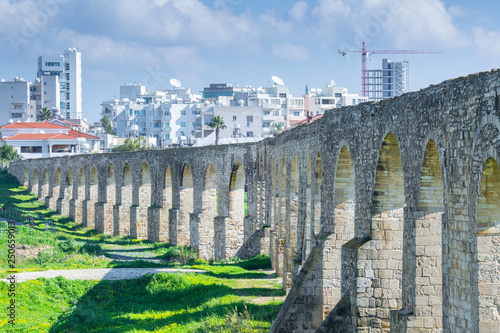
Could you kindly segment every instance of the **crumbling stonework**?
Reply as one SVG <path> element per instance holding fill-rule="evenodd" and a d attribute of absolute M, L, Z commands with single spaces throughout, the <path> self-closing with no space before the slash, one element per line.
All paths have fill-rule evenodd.
<path fill-rule="evenodd" d="M 76 221 L 104 232 L 197 247 L 203 259 L 223 259 L 238 255 L 242 258 L 269 251 L 273 267 L 282 278 L 287 298 L 272 327 L 271 332 L 500 332 L 500 149 L 500 72 L 494 70 L 452 80 L 392 99 L 331 110 L 313 123 L 299 126 L 258 143 L 69 157 L 12 162 L 8 170 L 50 206 L 69 213 Z"/>

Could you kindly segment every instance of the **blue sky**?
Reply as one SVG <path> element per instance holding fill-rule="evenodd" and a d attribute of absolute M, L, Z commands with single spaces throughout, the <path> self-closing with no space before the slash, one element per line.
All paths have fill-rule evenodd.
<path fill-rule="evenodd" d="M 391 57 L 394 61 L 410 60 L 410 90 L 416 90 L 447 79 L 500 67 L 500 5 L 498 1 L 382 0 L 309 0 L 305 1 L 263 0 L 0 0 L 0 78 L 11 79 L 18 76 L 34 81 L 38 55 L 59 55 L 69 47 L 77 47 L 82 51 L 84 115 L 89 121 L 98 121 L 101 101 L 118 95 L 119 85 L 126 83 L 145 83 L 149 88 L 162 89 L 170 88 L 169 79 L 175 76 L 194 91 L 200 91 L 210 83 L 228 83 L 258 87 L 269 85 L 271 75 L 281 76 L 295 95 L 303 94 L 305 86 L 320 88 L 334 79 L 338 85 L 347 87 L 350 92 L 360 92 L 360 55 L 342 57 L 336 52 L 339 48 L 357 48 L 363 40 L 377 48 L 444 50 L 444 55 L 400 55 Z M 379 68 L 383 55 L 373 55 L 368 64 L 369 68 Z"/>

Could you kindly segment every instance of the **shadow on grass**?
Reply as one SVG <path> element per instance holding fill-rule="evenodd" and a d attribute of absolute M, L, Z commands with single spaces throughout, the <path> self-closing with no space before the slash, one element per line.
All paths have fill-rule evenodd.
<path fill-rule="evenodd" d="M 148 275 L 134 280 L 102 281 L 86 292 L 68 312 L 60 317 L 51 327 L 50 332 L 122 332 L 134 330 L 152 331 L 172 325 L 179 326 L 188 325 L 183 331 L 203 331 L 204 323 L 207 318 L 218 317 L 223 322 L 225 317 L 237 307 L 238 311 L 242 311 L 246 305 L 235 296 L 242 291 L 228 287 L 217 283 L 215 279 L 203 275 L 189 274 L 171 274 L 159 273 L 152 276 Z M 279 310 L 280 304 L 257 305 L 248 303 L 246 307 L 251 317 L 255 320 L 271 323 Z M 260 291 L 265 297 L 274 291 L 263 288 L 253 288 L 252 295 L 257 295 Z"/>

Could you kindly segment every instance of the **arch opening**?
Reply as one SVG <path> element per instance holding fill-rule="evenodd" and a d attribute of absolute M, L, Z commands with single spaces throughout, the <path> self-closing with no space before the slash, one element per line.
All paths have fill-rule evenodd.
<path fill-rule="evenodd" d="M 179 220 L 177 234 L 177 245 L 187 245 L 187 246 L 191 244 L 190 235 L 190 214 L 193 213 L 194 205 L 194 197 L 193 178 L 191 168 L 189 164 L 185 163 L 183 167 L 182 173 L 180 193 L 180 199 Z"/>
<path fill-rule="evenodd" d="M 477 256 L 476 274 L 477 284 L 477 298 L 476 302 L 479 314 L 479 332 L 495 332 L 500 331 L 500 218 L 500 171 L 498 163 L 494 158 L 490 157 L 485 162 L 481 178 L 477 208 L 476 226 Z"/>

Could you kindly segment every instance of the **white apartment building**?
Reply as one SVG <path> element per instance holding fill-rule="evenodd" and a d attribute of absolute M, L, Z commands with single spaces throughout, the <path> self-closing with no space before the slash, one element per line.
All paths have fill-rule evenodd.
<path fill-rule="evenodd" d="M 367 71 L 367 93 L 370 101 L 379 101 L 388 98 L 398 96 L 409 91 L 409 61 L 393 62 L 389 59 L 382 59 L 382 69 L 370 70 Z"/>
<path fill-rule="evenodd" d="M 26 122 L 27 121 L 35 121 L 36 114 L 36 110 L 30 98 L 32 83 L 22 78 L 16 78 L 12 81 L 7 81 L 3 78 L 0 82 L 0 124 L 7 124 L 9 120 Z"/>
<path fill-rule="evenodd" d="M 120 87 L 120 99 L 102 101 L 102 108 L 101 117 L 107 116 L 119 137 L 130 137 L 139 136 L 156 138 L 159 147 L 164 148 L 175 146 L 182 146 L 195 144 L 197 138 L 201 138 L 201 115 L 203 107 L 200 95 L 192 94 L 190 90 L 186 88 L 162 91 L 147 91 L 145 86 L 138 84 L 128 84 Z"/>
<path fill-rule="evenodd" d="M 61 116 L 67 119 L 82 119 L 82 81 L 81 58 L 81 52 L 76 48 L 69 48 L 63 55 L 57 56 L 40 56 L 38 59 L 38 66 L 37 77 L 40 81 L 42 93 L 41 97 L 42 101 L 38 104 L 39 110 L 43 107 L 47 107 L 50 109 L 56 109 L 60 111 Z"/>
<path fill-rule="evenodd" d="M 309 113 L 310 116 L 314 116 L 322 114 L 327 110 L 338 108 L 345 106 L 353 105 L 365 102 L 369 99 L 367 97 L 359 96 L 359 94 L 348 93 L 348 89 L 344 87 L 336 86 L 334 81 L 331 81 L 331 83 L 322 88 L 318 89 L 316 88 L 310 89 L 309 93 L 305 95 L 305 101 L 306 109 Z"/>
<path fill-rule="evenodd" d="M 225 123 L 228 128 L 222 133 L 225 135 L 232 134 L 236 124 L 240 126 L 242 138 L 248 131 L 253 137 L 262 138 L 272 135 L 277 125 L 286 128 L 306 118 L 305 111 L 304 97 L 293 97 L 290 93 L 288 87 L 281 85 L 276 85 L 265 88 L 240 87 L 234 88 L 228 84 L 210 84 L 209 96 L 207 92 L 209 88 L 205 88 L 204 95 L 210 97 L 219 96 L 215 106 L 207 111 L 204 115 L 203 122 L 203 136 L 205 137 L 211 133 L 212 129 L 206 125 L 211 121 L 211 115 L 218 115 L 223 117 Z M 220 87 L 220 92 L 217 91 L 217 87 Z M 254 119 L 250 122 L 246 119 Z M 225 137 L 221 133 L 221 138 Z"/>

